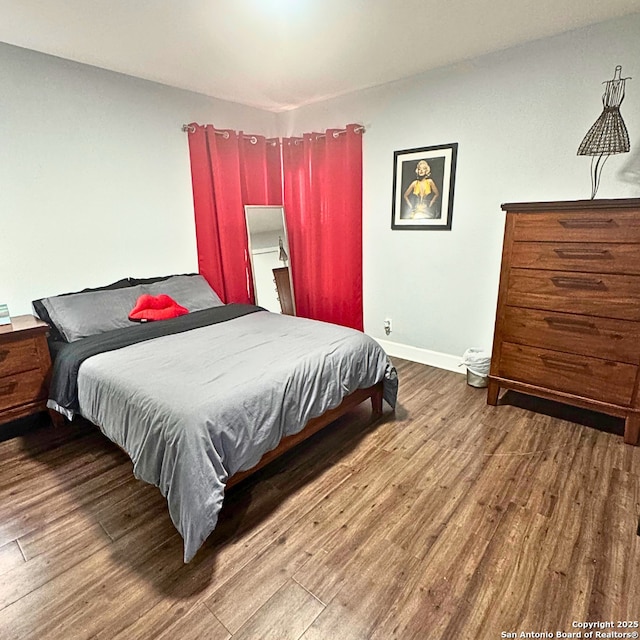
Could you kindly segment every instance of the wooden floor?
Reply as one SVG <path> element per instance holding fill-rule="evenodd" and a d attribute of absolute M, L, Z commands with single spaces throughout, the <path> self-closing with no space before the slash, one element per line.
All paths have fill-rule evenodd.
<path fill-rule="evenodd" d="M 182 565 L 182 545 L 158 490 L 133 479 L 129 459 L 90 426 L 81 424 L 60 429 L 46 428 L 0 443 L 0 639 L 225 640 L 469 639 L 502 638 L 502 633 L 576 631 L 571 622 L 633 620 L 640 618 L 640 538 L 637 534 L 640 497 L 640 448 L 624 445 L 620 435 L 510 405 L 487 407 L 484 391 L 466 386 L 464 376 L 399 360 L 400 408 L 372 425 L 369 406 L 362 406 L 229 493 L 217 531 L 189 565 Z M 611 421 L 591 416 L 601 428 Z"/>

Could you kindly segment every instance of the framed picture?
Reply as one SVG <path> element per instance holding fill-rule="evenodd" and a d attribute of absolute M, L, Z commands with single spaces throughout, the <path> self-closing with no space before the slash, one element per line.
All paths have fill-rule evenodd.
<path fill-rule="evenodd" d="M 452 222 L 454 187 L 457 151 L 457 143 L 404 150 L 394 152 L 394 173 L 391 229 L 424 230 L 450 230 Z"/>

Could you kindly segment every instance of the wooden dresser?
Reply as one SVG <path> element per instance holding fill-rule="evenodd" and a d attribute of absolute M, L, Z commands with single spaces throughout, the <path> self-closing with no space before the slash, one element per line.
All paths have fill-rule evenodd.
<path fill-rule="evenodd" d="M 49 328 L 47 324 L 30 315 L 12 317 L 11 325 L 0 325 L 0 424 L 41 411 L 46 410 L 48 376 L 50 375 L 51 362 L 46 338 Z"/>
<path fill-rule="evenodd" d="M 502 387 L 625 418 L 625 442 L 637 445 L 640 433 L 639 367 L 640 363 L 640 199 L 616 199 L 504 204 L 501 208 L 507 212 L 492 359 L 487 402 L 495 406 Z"/>

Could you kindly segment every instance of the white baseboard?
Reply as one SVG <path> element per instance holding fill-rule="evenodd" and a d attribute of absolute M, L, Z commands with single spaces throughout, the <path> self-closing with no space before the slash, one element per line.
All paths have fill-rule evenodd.
<path fill-rule="evenodd" d="M 461 357 L 402 344 L 380 339 L 374 338 L 382 347 L 388 355 L 428 365 L 462 374 L 466 374 L 466 367 L 460 365 L 461 361 Z"/>

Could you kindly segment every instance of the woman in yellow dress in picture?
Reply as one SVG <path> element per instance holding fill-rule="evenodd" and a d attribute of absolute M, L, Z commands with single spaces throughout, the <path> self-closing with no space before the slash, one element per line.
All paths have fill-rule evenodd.
<path fill-rule="evenodd" d="M 404 194 L 404 199 L 408 206 L 409 214 L 409 219 L 431 219 L 439 217 L 438 212 L 433 209 L 433 205 L 439 197 L 440 193 L 435 183 L 431 177 L 431 170 L 430 166 L 426 160 L 419 160 L 415 170 L 417 178 L 409 185 Z"/>

